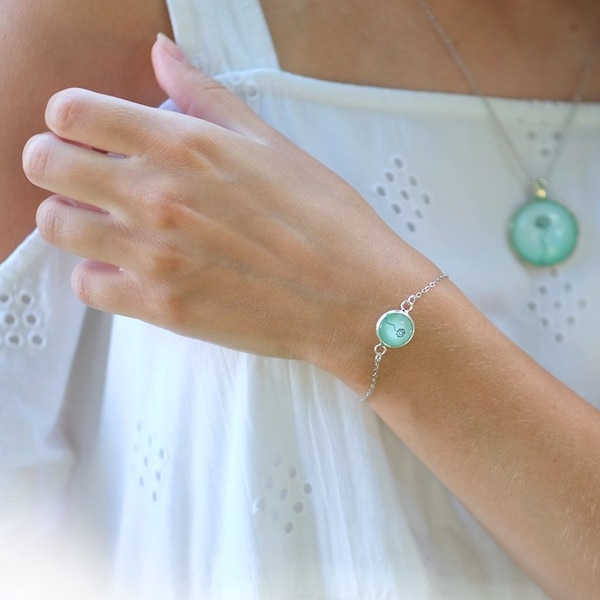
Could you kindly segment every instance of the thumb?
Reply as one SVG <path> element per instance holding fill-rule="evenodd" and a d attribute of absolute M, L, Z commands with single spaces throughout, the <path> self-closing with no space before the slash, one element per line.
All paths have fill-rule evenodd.
<path fill-rule="evenodd" d="M 261 119 L 241 100 L 219 83 L 189 63 L 181 49 L 165 35 L 159 33 L 152 50 L 152 63 L 157 81 L 163 90 L 177 105 L 184 113 L 213 123 L 230 130 L 264 143 L 273 142 L 280 136 Z"/>

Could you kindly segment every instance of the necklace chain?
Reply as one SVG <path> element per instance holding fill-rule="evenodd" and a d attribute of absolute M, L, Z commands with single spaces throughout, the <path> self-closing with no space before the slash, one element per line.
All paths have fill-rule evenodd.
<path fill-rule="evenodd" d="M 582 74 L 572 97 L 569 109 L 562 127 L 558 132 L 556 149 L 552 154 L 545 173 L 543 177 L 532 177 L 524 161 L 493 107 L 489 97 L 484 94 L 480 86 L 446 31 L 443 27 L 426 0 L 417 0 L 421 8 L 434 30 L 440 38 L 454 62 L 461 72 L 473 92 L 481 101 L 491 120 L 492 124 L 510 152 L 515 163 L 522 172 L 528 185 L 535 180 L 537 190 L 541 181 L 545 188 L 554 171 L 559 156 L 575 118 L 578 109 L 583 99 L 590 77 L 595 58 L 600 42 L 600 36 L 594 36 L 591 46 L 586 55 Z"/>

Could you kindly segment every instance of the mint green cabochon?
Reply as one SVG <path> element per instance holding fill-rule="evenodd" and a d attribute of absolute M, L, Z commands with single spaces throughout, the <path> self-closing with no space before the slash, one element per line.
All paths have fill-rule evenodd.
<path fill-rule="evenodd" d="M 535 266 L 542 267 L 553 266 L 563 261 L 571 255 L 577 244 L 579 233 L 577 221 L 572 213 L 564 206 L 552 200 L 536 198 L 519 207 L 512 217 L 509 227 L 509 239 L 511 246 L 518 257 L 522 260 Z"/>
<path fill-rule="evenodd" d="M 379 319 L 376 326 L 376 332 L 381 343 L 390 348 L 396 348 L 404 346 L 412 339 L 414 332 L 414 323 L 411 317 L 405 311 L 399 310 L 392 310 L 383 314 Z"/>

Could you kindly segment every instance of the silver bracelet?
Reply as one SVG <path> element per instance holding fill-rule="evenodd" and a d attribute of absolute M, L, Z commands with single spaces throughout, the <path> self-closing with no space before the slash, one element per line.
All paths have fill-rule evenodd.
<path fill-rule="evenodd" d="M 369 388 L 365 394 L 360 400 L 364 402 L 368 400 L 374 392 L 379 372 L 381 361 L 388 348 L 399 348 L 408 344 L 413 337 L 415 328 L 413 320 L 409 314 L 417 300 L 432 289 L 438 284 L 448 277 L 448 273 L 442 273 L 437 278 L 430 282 L 423 288 L 402 301 L 399 309 L 390 310 L 382 314 L 376 325 L 376 334 L 380 342 L 374 346 L 374 367 Z"/>

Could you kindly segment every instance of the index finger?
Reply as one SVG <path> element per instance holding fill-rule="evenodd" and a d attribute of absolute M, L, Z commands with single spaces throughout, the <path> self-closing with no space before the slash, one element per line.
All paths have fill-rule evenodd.
<path fill-rule="evenodd" d="M 78 88 L 70 88 L 54 94 L 47 103 L 45 117 L 48 128 L 59 137 L 98 149 L 128 156 L 141 153 L 150 146 L 163 129 L 165 137 L 173 132 L 172 126 L 166 124 L 169 120 L 166 111 L 161 111 L 161 119 L 157 118 L 158 109 L 146 106 L 122 99 Z"/>

